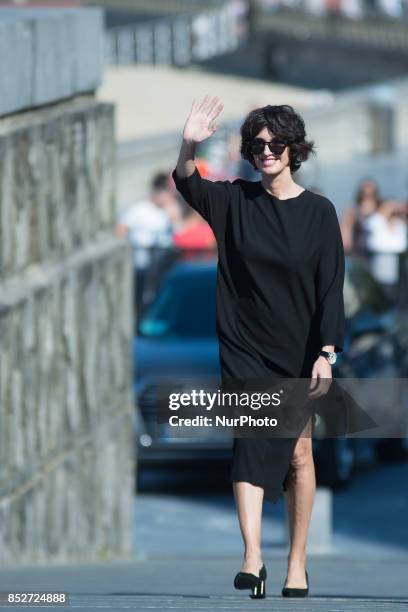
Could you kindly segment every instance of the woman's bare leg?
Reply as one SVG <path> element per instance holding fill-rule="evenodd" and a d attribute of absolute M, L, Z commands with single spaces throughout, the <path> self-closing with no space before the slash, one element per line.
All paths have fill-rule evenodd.
<path fill-rule="evenodd" d="M 240 571 L 253 573 L 257 576 L 262 565 L 261 540 L 262 508 L 264 493 L 264 489 L 244 481 L 233 481 L 233 488 L 236 505 L 238 513 L 239 523 L 244 543 L 244 561 L 241 567 Z"/>
<path fill-rule="evenodd" d="M 306 588 L 305 576 L 306 548 L 307 539 L 316 488 L 315 471 L 312 450 L 311 419 L 309 419 L 301 437 L 297 440 L 289 470 L 287 489 L 285 493 L 288 515 L 290 543 L 290 548 L 288 558 L 288 566 L 286 586 L 296 588 Z"/>

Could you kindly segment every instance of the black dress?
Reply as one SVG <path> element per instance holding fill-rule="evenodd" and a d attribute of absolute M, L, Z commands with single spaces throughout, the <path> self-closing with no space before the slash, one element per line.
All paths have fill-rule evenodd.
<path fill-rule="evenodd" d="M 198 211 L 213 229 L 218 245 L 217 298 L 217 330 L 222 378 L 239 380 L 272 377 L 310 377 L 313 364 L 322 345 L 334 345 L 336 353 L 342 351 L 345 327 L 343 293 L 345 261 L 336 209 L 329 199 L 306 190 L 292 198 L 281 200 L 265 191 L 261 183 L 237 179 L 233 181 L 210 181 L 202 178 L 197 170 L 188 178 L 178 178 L 175 168 L 172 175 L 177 188 L 188 204 Z M 264 488 L 264 498 L 275 503 L 285 488 L 296 438 L 255 439 L 251 438 L 234 438 L 231 479 L 247 481 Z"/>

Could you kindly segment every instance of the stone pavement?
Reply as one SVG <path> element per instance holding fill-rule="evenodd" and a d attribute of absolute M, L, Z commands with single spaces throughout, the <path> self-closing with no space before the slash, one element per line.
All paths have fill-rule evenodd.
<path fill-rule="evenodd" d="M 186 480 L 173 481 L 157 476 L 156 492 L 142 492 L 134 498 L 135 534 L 134 549 L 137 555 L 133 560 L 101 563 L 5 568 L 0 570 L 0 591 L 64 591 L 69 594 L 72 608 L 89 611 L 130 609 L 139 611 L 158 610 L 261 610 L 319 612 L 366 612 L 408 610 L 408 537 L 406 520 L 408 505 L 406 490 L 408 463 L 385 465 L 357 474 L 349 488 L 334 495 L 334 523 L 332 548 L 327 552 L 312 554 L 308 548 L 307 568 L 310 580 L 310 596 L 304 599 L 283 599 L 280 593 L 285 578 L 287 546 L 285 539 L 283 503 L 265 505 L 262 532 L 263 556 L 268 572 L 265 600 L 251 600 L 247 591 L 234 590 L 233 579 L 242 561 L 242 544 L 231 492 L 218 491 L 212 477 L 208 486 L 195 472 L 196 490 L 174 491 L 176 487 L 183 487 Z M 28 609 L 0 606 L 0 611 Z"/>
<path fill-rule="evenodd" d="M 285 576 L 285 557 L 269 554 L 265 558 L 268 574 L 265 600 L 251 600 L 247 591 L 236 591 L 233 587 L 233 578 L 238 568 L 237 558 L 225 557 L 212 558 L 200 556 L 198 550 L 196 556 L 145 559 L 140 561 L 130 561 L 77 566 L 30 567 L 0 571 L 1 590 L 62 590 L 70 593 L 71 608 L 90 611 L 131 609 L 139 611 L 158 610 L 273 610 L 277 612 L 292 610 L 316 612 L 402 611 L 408 609 L 408 556 L 403 560 L 361 557 L 308 556 L 308 570 L 310 582 L 310 594 L 308 598 L 296 600 L 282 598 L 280 592 Z M 1 610 L 29 609 L 25 608 L 0 607 Z"/>

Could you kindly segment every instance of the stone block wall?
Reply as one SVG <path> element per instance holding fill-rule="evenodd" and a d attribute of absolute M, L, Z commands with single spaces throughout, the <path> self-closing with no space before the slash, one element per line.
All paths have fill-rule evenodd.
<path fill-rule="evenodd" d="M 116 216 L 115 179 L 114 107 L 96 102 L 92 95 L 80 92 L 72 99 L 0 117 L 0 563 L 4 565 L 129 558 L 133 554 L 134 432 L 131 350 L 134 323 L 132 310 L 133 280 L 130 247 L 113 236 Z"/>

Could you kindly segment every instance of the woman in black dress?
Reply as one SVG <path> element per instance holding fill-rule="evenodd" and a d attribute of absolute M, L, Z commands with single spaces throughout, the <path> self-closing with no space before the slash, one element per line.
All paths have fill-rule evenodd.
<path fill-rule="evenodd" d="M 268 106 L 250 111 L 241 128 L 241 153 L 261 174 L 261 181 L 211 181 L 201 178 L 194 161 L 196 145 L 211 136 L 218 127 L 214 121 L 224 108 L 218 98 L 206 96 L 201 102 L 194 101 L 185 125 L 179 159 L 172 175 L 178 189 L 186 201 L 202 215 L 214 231 L 218 247 L 217 304 L 217 331 L 223 380 L 259 380 L 274 376 L 309 378 L 316 397 L 326 393 L 331 381 L 331 365 L 343 347 L 344 327 L 343 283 L 344 279 L 344 251 L 335 207 L 329 200 L 302 187 L 293 180 L 293 174 L 313 151 L 313 142 L 307 140 L 303 119 L 289 106 Z M 315 491 L 315 476 L 312 449 L 310 417 L 299 437 L 262 439 L 240 437 L 234 438 L 231 478 L 245 550 L 243 564 L 234 581 L 236 588 L 251 588 L 253 597 L 264 597 L 266 572 L 261 553 L 261 521 L 263 498 L 275 502 L 285 492 L 291 538 L 286 581 L 281 594 L 288 596 L 303 596 L 308 594 L 308 579 L 305 565 L 307 536 Z"/>

